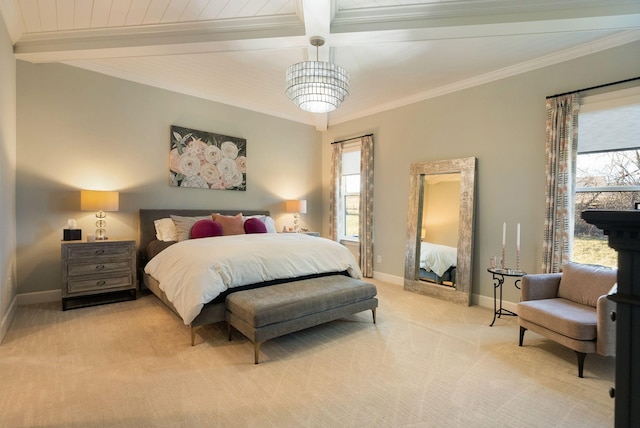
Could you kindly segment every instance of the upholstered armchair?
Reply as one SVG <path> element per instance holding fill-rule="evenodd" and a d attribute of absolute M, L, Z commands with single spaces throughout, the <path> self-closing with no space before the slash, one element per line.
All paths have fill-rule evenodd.
<path fill-rule="evenodd" d="M 519 346 L 523 346 L 524 332 L 530 330 L 567 347 L 575 351 L 578 359 L 578 374 L 582 379 L 585 356 L 589 353 L 597 353 L 604 356 L 615 356 L 615 323 L 612 319 L 611 313 L 615 311 L 615 303 L 606 298 L 608 294 L 615 292 L 617 277 L 617 270 L 600 266 L 570 263 L 563 266 L 562 273 L 525 275 L 522 280 L 521 291 L 521 301 L 518 305 L 518 312 L 520 329 Z"/>

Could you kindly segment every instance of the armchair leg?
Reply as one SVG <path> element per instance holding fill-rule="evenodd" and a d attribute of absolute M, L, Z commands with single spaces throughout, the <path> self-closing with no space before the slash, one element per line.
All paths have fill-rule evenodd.
<path fill-rule="evenodd" d="M 519 343 L 520 348 L 523 344 L 523 341 L 524 335 L 527 329 L 521 326 L 520 325 L 519 342 Z"/>
<path fill-rule="evenodd" d="M 586 353 L 582 353 L 577 351 L 574 352 L 576 353 L 578 360 L 578 369 L 579 377 L 582 378 L 583 378 L 583 370 Z"/>

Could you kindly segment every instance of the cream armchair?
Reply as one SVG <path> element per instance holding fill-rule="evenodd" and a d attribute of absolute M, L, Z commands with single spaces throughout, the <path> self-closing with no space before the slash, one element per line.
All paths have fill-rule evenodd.
<path fill-rule="evenodd" d="M 578 358 L 578 374 L 582 379 L 585 356 L 589 353 L 597 353 L 604 356 L 615 356 L 615 324 L 610 314 L 615 311 L 615 303 L 606 298 L 608 294 L 615 292 L 617 274 L 617 270 L 600 266 L 580 264 L 571 262 L 563 266 L 563 273 L 525 275 L 522 280 L 521 301 L 518 306 L 519 323 L 520 327 L 519 346 L 523 346 L 524 332 L 530 330 L 574 350 Z"/>

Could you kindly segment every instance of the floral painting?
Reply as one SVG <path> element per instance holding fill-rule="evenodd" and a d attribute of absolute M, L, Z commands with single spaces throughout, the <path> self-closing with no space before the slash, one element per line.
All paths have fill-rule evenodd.
<path fill-rule="evenodd" d="M 170 185 L 176 187 L 200 188 L 224 190 L 246 191 L 246 139 L 227 136 L 175 126 L 171 126 L 170 165 Z"/>

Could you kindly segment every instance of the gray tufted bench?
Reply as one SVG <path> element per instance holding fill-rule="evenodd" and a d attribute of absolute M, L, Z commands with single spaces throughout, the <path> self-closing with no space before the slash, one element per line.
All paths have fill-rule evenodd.
<path fill-rule="evenodd" d="M 230 341 L 233 327 L 247 337 L 254 345 L 255 364 L 258 364 L 260 347 L 264 341 L 334 320 L 366 310 L 372 310 L 373 322 L 376 323 L 377 293 L 375 285 L 343 275 L 331 275 L 231 293 L 226 299 L 226 319 L 228 323 Z"/>

